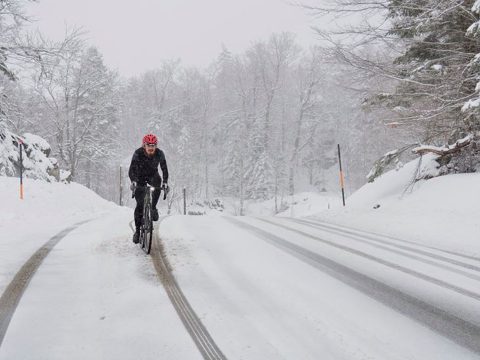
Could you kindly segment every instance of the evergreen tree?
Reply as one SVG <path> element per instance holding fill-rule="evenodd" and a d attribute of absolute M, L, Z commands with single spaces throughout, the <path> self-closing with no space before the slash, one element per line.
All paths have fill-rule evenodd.
<path fill-rule="evenodd" d="M 480 51 L 480 43 L 474 38 L 465 35 L 475 17 L 472 11 L 473 0 L 460 1 L 456 0 L 390 0 L 387 13 L 393 23 L 388 35 L 399 37 L 406 45 L 402 54 L 395 59 L 397 77 L 402 80 L 392 96 L 387 98 L 389 108 L 401 107 L 405 110 L 400 120 L 408 124 L 422 125 L 424 141 L 445 142 L 456 140 L 466 132 L 473 130 L 472 123 L 467 120 L 461 110 L 466 100 L 475 93 L 476 83 L 469 74 L 468 68 L 472 56 Z"/>

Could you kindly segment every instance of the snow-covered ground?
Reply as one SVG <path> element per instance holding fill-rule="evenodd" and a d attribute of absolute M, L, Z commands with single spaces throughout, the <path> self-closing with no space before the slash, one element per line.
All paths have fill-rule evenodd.
<path fill-rule="evenodd" d="M 411 183 L 417 171 L 418 159 L 407 164 L 398 171 L 393 170 L 385 174 L 371 183 L 367 184 L 347 199 L 347 206 L 343 208 L 335 208 L 330 211 L 319 212 L 315 218 L 328 222 L 389 235 L 416 242 L 432 245 L 470 255 L 480 256 L 480 173 L 448 175 L 420 181 L 412 185 Z M 432 158 L 426 157 L 423 161 L 423 171 L 432 172 L 435 164 Z"/>
<path fill-rule="evenodd" d="M 262 232 L 234 231 L 225 217 L 168 218 L 162 226 L 162 234 L 175 274 L 194 307 L 204 314 L 204 321 L 221 346 L 226 347 L 233 358 L 318 358 L 319 354 L 327 359 L 476 359 L 480 357 L 444 337 L 441 331 L 456 332 L 453 328 L 449 330 L 448 320 L 434 331 L 427 329 L 435 326 L 428 320 L 417 318 L 412 312 L 428 313 L 425 309 L 417 310 L 410 304 L 394 305 L 397 298 L 411 297 L 430 306 L 433 313 L 444 311 L 477 324 L 475 337 L 480 341 L 479 322 L 480 304 L 479 261 L 432 249 L 439 248 L 478 258 L 480 253 L 478 237 L 480 226 L 480 174 L 450 175 L 412 183 L 413 178 L 423 173 L 435 173 L 435 163 L 433 157 L 425 157 L 419 169 L 417 159 L 400 169 L 388 172 L 347 199 L 347 207 L 340 206 L 340 197 L 329 194 L 297 194 L 293 200 L 294 206 L 270 219 L 291 229 L 281 228 L 254 219 L 242 218 L 245 222 L 309 251 L 315 255 L 319 254 L 360 274 L 399 291 L 388 300 L 375 298 L 376 284 L 369 290 L 358 291 L 321 271 L 261 241 Z M 404 243 L 394 241 L 385 248 L 381 243 L 331 232 L 302 223 L 292 223 L 282 217 L 302 217 L 392 236 L 408 241 Z M 271 216 L 274 203 L 270 201 L 248 205 L 247 214 L 257 216 Z M 374 239 L 393 240 L 374 236 Z M 372 236 L 361 232 L 356 234 Z"/>
<path fill-rule="evenodd" d="M 338 207 L 339 198 L 334 195 L 297 194 L 293 200 L 294 206 L 278 216 L 270 216 L 271 201 L 250 210 L 261 217 L 197 216 L 172 216 L 162 221 L 159 231 L 173 274 L 188 301 L 219 348 L 230 359 L 480 359 L 480 348 L 474 338 L 480 338 L 480 261 L 432 249 L 428 245 L 472 256 L 479 254 L 476 198 L 480 195 L 480 177 L 476 174 L 446 176 L 421 182 L 404 192 L 417 166 L 411 162 L 397 172 L 387 173 L 349 198 L 345 209 Z M 129 225 L 133 211 L 103 200 L 81 185 L 26 180 L 24 201 L 18 199 L 18 179 L 0 177 L 0 296 L 22 266 L 38 248 L 62 230 L 85 220 L 91 220 L 70 231 L 53 249 L 38 269 L 22 297 L 0 346 L 0 359 L 200 359 L 201 355 L 179 318 L 156 274 L 151 259 L 132 243 Z M 302 214 L 307 220 L 324 221 L 400 237 L 411 242 L 405 243 L 355 232 L 346 233 L 301 220 Z"/>
<path fill-rule="evenodd" d="M 161 235 L 166 245 L 168 257 L 183 290 L 219 345 L 233 359 L 478 359 L 479 357 L 401 313 L 340 281 L 323 268 L 319 268 L 264 241 L 262 232 L 254 233 L 235 227 L 224 217 L 172 217 L 162 224 Z M 472 319 L 478 320 L 479 302 L 448 291 L 426 281 L 419 281 L 410 275 L 314 241 L 304 236 L 254 219 L 241 218 L 246 222 L 310 251 L 320 254 L 378 280 L 402 289 L 402 295 L 411 293 L 435 303 L 435 298 L 440 295 L 442 305 L 451 310 L 464 301 Z M 358 243 L 318 231 L 310 232 L 306 226 L 294 226 L 322 238 L 330 237 L 334 241 L 398 262 L 398 257 Z M 441 278 L 446 272 L 407 260 L 407 266 Z M 474 289 L 478 282 L 462 279 L 464 283 Z M 276 219 L 281 224 L 287 220 Z"/>
<path fill-rule="evenodd" d="M 129 225 L 133 213 L 132 209 L 119 207 L 102 199 L 91 191 L 78 184 L 49 183 L 26 179 L 25 184 L 25 200 L 18 200 L 18 179 L 0 177 L 0 286 L 0 297 L 16 273 L 35 251 L 61 230 L 88 218 L 92 220 L 78 227 L 65 236 L 45 259 L 30 283 L 14 314 L 0 349 L 0 360 L 19 359 L 144 359 L 173 358 L 194 359 L 201 358 L 172 307 L 157 277 L 150 259 L 131 242 L 131 232 Z"/>

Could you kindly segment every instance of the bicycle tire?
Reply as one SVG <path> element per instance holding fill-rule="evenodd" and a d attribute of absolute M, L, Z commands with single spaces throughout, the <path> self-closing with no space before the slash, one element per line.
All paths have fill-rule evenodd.
<path fill-rule="evenodd" d="M 145 238 L 146 244 L 146 250 L 145 250 L 147 254 L 150 254 L 151 249 L 152 245 L 153 231 L 153 223 L 150 218 L 150 224 L 149 229 L 146 234 L 146 240 Z"/>
<path fill-rule="evenodd" d="M 151 249 L 152 237 L 152 232 L 153 234 L 152 228 L 153 223 L 152 225 L 151 207 L 151 203 L 148 201 L 145 207 L 144 222 L 144 241 L 142 245 L 142 248 L 146 254 L 149 254 Z"/>
<path fill-rule="evenodd" d="M 139 243 L 141 248 L 145 251 L 146 230 L 146 219 L 148 212 L 148 199 L 145 203 L 143 211 L 142 224 L 140 230 L 140 241 Z"/>
<path fill-rule="evenodd" d="M 140 228 L 139 240 L 139 244 L 142 249 L 143 247 L 145 236 L 144 225 L 142 224 Z"/>

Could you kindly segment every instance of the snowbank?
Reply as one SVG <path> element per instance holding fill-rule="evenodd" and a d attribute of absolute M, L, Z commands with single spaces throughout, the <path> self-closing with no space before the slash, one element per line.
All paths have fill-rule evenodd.
<path fill-rule="evenodd" d="M 368 183 L 347 199 L 347 207 L 319 213 L 315 217 L 322 220 L 397 237 L 436 246 L 470 255 L 480 256 L 480 174 L 455 174 L 437 177 L 412 183 L 414 178 L 436 173 L 437 164 L 434 156 L 424 156 L 422 160 L 417 159 L 408 163 L 400 169 L 388 172 L 378 178 L 372 183 Z"/>
<path fill-rule="evenodd" d="M 39 223 L 43 220 L 46 226 L 58 222 L 75 222 L 87 217 L 110 210 L 117 205 L 105 200 L 87 188 L 79 184 L 75 183 L 66 184 L 62 183 L 50 183 L 40 180 L 28 179 L 24 179 L 24 200 L 19 200 L 19 178 L 1 177 L 0 178 L 0 196 L 2 200 L 0 203 L 0 234 L 2 228 L 6 226 L 10 227 L 13 222 L 20 222 L 24 221 L 24 225 L 30 226 L 34 223 Z"/>
<path fill-rule="evenodd" d="M 391 201 L 395 202 L 404 195 L 416 188 L 421 187 L 425 180 L 414 182 L 416 178 L 432 177 L 437 175 L 438 171 L 438 163 L 434 160 L 438 157 L 432 154 L 424 156 L 420 161 L 420 158 L 409 162 L 399 169 L 389 171 L 377 178 L 372 183 L 368 183 L 358 190 L 348 198 L 348 206 L 355 208 L 366 208 L 371 207 L 379 203 L 383 203 Z"/>

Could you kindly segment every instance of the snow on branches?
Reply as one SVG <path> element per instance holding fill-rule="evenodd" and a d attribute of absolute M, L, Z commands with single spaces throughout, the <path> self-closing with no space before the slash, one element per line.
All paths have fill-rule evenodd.
<path fill-rule="evenodd" d="M 427 153 L 432 153 L 441 156 L 443 156 L 455 153 L 459 151 L 463 148 L 471 144 L 474 135 L 470 134 L 465 137 L 456 141 L 454 145 L 448 145 L 441 147 L 427 145 L 423 145 L 415 148 L 412 151 L 414 154 L 423 155 Z"/>
<path fill-rule="evenodd" d="M 39 136 L 33 134 L 27 133 L 22 136 L 18 136 L 3 128 L 0 128 L 0 176 L 14 176 L 18 175 L 20 166 L 19 159 L 19 147 L 21 143 L 24 145 L 24 154 L 23 161 L 24 175 L 29 178 L 46 180 L 47 181 L 63 181 L 67 180 L 69 174 L 58 168 L 57 159 L 49 157 L 51 150 L 50 146 L 46 140 Z"/>
<path fill-rule="evenodd" d="M 372 182 L 378 177 L 387 171 L 393 168 L 397 169 L 403 166 L 400 158 L 407 150 L 411 149 L 411 153 L 421 157 L 425 156 L 429 156 L 437 162 L 438 168 L 433 169 L 417 174 L 415 181 L 456 172 L 468 172 L 474 170 L 471 168 L 460 168 L 462 162 L 467 155 L 461 153 L 462 149 L 474 144 L 475 140 L 474 134 L 470 134 L 449 145 L 440 146 L 412 144 L 405 147 L 388 152 L 375 162 L 374 166 L 367 176 L 368 181 Z"/>
<path fill-rule="evenodd" d="M 407 150 L 418 144 L 414 144 L 412 145 L 408 145 L 404 147 L 390 151 L 385 154 L 375 162 L 373 167 L 367 176 L 368 182 L 373 182 L 376 178 L 380 176 L 388 170 L 389 170 L 393 167 L 397 169 L 402 167 L 403 163 L 400 158 Z"/>

